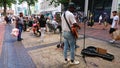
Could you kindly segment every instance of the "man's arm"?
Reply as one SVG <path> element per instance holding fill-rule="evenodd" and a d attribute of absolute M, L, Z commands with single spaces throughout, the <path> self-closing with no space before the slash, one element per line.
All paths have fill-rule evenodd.
<path fill-rule="evenodd" d="M 119 21 L 117 20 L 115 20 L 116 24 L 116 27 L 119 28 Z"/>
<path fill-rule="evenodd" d="M 74 15 L 71 15 L 70 18 L 70 22 L 72 23 L 73 27 L 76 27 L 80 29 L 80 26 L 77 22 Z"/>
<path fill-rule="evenodd" d="M 115 19 L 116 27 L 119 28 L 119 17 L 116 17 Z"/>

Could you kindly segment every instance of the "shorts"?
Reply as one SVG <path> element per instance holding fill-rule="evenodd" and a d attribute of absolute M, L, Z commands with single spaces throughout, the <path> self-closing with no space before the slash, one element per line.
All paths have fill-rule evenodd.
<path fill-rule="evenodd" d="M 115 31 L 117 30 L 114 28 L 110 28 L 109 33 L 111 34 Z"/>

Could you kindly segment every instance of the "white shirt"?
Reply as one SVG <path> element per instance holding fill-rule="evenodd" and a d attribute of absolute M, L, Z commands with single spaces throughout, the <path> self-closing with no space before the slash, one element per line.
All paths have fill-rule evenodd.
<path fill-rule="evenodd" d="M 58 25 L 58 24 L 54 19 L 52 22 L 52 24 L 53 24 L 56 29 Z"/>
<path fill-rule="evenodd" d="M 102 15 L 100 15 L 99 20 L 102 20 Z"/>
<path fill-rule="evenodd" d="M 74 15 L 72 15 L 74 14 L 69 11 L 66 11 L 65 14 L 67 20 L 71 27 L 72 25 L 72 24 L 76 23 L 76 20 Z M 70 30 L 66 21 L 64 17 L 64 13 L 63 13 L 61 18 L 62 22 L 62 31 L 70 31 Z"/>
<path fill-rule="evenodd" d="M 119 15 L 118 17 L 117 15 L 113 17 L 113 19 L 112 23 L 111 28 L 116 28 L 117 26 L 116 20 L 117 21 L 119 21 Z"/>

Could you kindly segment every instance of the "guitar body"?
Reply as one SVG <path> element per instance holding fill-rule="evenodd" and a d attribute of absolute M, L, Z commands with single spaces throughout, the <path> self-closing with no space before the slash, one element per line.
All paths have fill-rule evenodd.
<path fill-rule="evenodd" d="M 75 39 L 79 38 L 78 37 L 78 32 L 77 27 L 72 27 L 71 29 L 72 31 L 73 36 L 74 34 Z"/>

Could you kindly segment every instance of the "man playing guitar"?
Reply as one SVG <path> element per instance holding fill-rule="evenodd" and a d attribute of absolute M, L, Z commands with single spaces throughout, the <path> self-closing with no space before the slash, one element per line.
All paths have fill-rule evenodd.
<path fill-rule="evenodd" d="M 68 63 L 67 52 L 67 50 L 70 46 L 70 50 L 71 54 L 70 52 L 71 57 L 71 61 L 70 64 L 79 64 L 79 61 L 76 61 L 75 58 L 75 52 L 76 38 L 78 38 L 78 35 L 75 36 L 74 34 L 77 33 L 76 28 L 80 28 L 80 27 L 77 23 L 75 17 L 72 12 L 74 12 L 75 8 L 75 4 L 74 3 L 70 3 L 68 7 L 68 10 L 64 12 L 66 13 L 63 13 L 61 18 L 62 22 L 62 31 L 64 39 L 64 55 L 65 63 Z"/>

